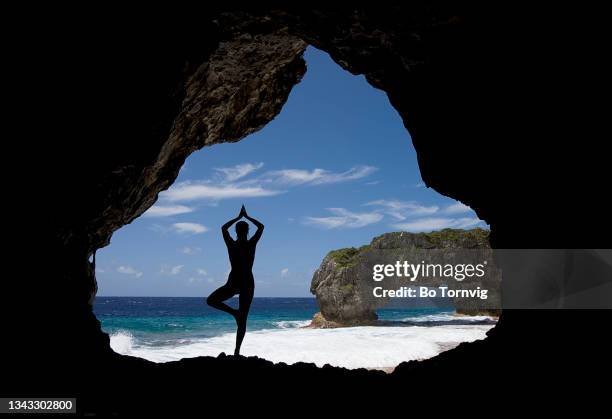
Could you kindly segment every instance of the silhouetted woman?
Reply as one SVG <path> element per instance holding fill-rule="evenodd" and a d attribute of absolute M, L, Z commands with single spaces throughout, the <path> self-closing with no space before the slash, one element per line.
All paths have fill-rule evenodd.
<path fill-rule="evenodd" d="M 243 204 L 238 216 L 222 226 L 222 234 L 228 250 L 231 267 L 227 283 L 216 290 L 207 298 L 207 304 L 213 307 L 231 314 L 235 318 L 237 325 L 236 345 L 234 354 L 238 356 L 246 330 L 247 319 L 254 292 L 254 278 L 252 272 L 252 268 L 254 261 L 256 246 L 264 230 L 264 225 L 248 215 Z M 234 309 L 223 302 L 237 294 L 239 294 L 239 309 Z M 244 221 L 237 222 L 243 217 L 252 222 L 257 228 L 256 233 L 248 240 L 249 224 Z M 227 229 L 236 222 L 236 232 L 237 240 L 233 240 Z"/>

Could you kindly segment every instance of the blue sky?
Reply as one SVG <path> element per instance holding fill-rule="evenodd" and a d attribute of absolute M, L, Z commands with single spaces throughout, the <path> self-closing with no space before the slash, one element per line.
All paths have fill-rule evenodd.
<path fill-rule="evenodd" d="M 343 70 L 325 53 L 309 47 L 305 53 L 308 69 L 301 83 L 295 86 L 281 113 L 262 130 L 234 144 L 220 144 L 205 148 L 189 156 L 173 187 L 161 194 L 155 206 L 142 216 L 113 235 L 110 245 L 97 251 L 98 296 L 205 296 L 226 281 L 229 265 L 219 227 L 238 213 L 243 202 L 249 214 L 266 224 L 265 232 L 258 246 L 254 269 L 256 284 L 255 296 L 310 296 L 309 287 L 312 274 L 329 250 L 366 244 L 375 236 L 392 231 L 430 231 L 448 227 L 461 228 L 486 227 L 469 208 L 426 187 L 422 183 L 413 146 L 397 112 L 391 107 L 385 93 L 370 86 L 363 76 L 354 76 Z"/>

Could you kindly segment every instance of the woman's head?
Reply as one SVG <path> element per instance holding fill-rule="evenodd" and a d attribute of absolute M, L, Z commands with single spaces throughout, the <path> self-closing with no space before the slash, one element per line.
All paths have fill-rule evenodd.
<path fill-rule="evenodd" d="M 236 223 L 235 228 L 236 234 L 239 239 L 246 239 L 248 235 L 249 227 L 248 223 L 244 221 L 240 221 Z"/>

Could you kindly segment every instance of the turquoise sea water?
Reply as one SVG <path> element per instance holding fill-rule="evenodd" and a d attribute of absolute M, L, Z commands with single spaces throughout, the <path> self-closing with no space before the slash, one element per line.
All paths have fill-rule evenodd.
<path fill-rule="evenodd" d="M 95 302 L 94 311 L 104 330 L 111 335 L 123 331 L 129 331 L 133 337 L 142 342 L 161 345 L 171 343 L 178 339 L 207 338 L 235 332 L 236 324 L 234 319 L 228 314 L 209 307 L 201 297 L 98 297 Z M 269 329 L 279 329 L 298 326 L 311 319 L 318 308 L 315 298 L 254 298 L 249 312 L 248 327 L 250 331 Z M 237 308 L 238 300 L 234 297 L 226 303 Z"/>
<path fill-rule="evenodd" d="M 396 358 L 411 356 L 419 358 L 443 349 L 448 342 L 453 343 L 480 338 L 495 323 L 489 317 L 456 317 L 452 308 L 424 308 L 420 309 L 388 308 L 377 311 L 383 326 L 346 328 L 330 330 L 302 329 L 319 309 L 314 298 L 254 298 L 250 311 L 247 334 L 243 347 L 245 351 L 271 359 L 288 362 L 301 360 L 322 363 L 327 362 L 357 366 L 392 362 Z M 203 297 L 98 297 L 95 302 L 94 311 L 104 331 L 111 335 L 111 345 L 115 351 L 160 362 L 200 355 L 215 355 L 223 351 L 231 353 L 236 326 L 233 317 L 206 305 Z M 363 358 L 367 351 L 373 352 L 378 358 Z M 237 306 L 237 299 L 230 299 L 227 304 Z M 403 344 L 409 349 L 398 353 Z M 352 347 L 347 347 L 347 342 L 355 341 Z M 379 347 L 384 343 L 388 348 Z"/>

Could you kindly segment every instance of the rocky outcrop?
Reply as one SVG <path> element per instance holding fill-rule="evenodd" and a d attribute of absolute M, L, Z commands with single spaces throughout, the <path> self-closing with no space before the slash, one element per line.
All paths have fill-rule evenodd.
<path fill-rule="evenodd" d="M 313 315 L 313 318 L 309 324 L 302 328 L 323 329 L 330 329 L 342 327 L 346 327 L 346 323 L 342 323 L 334 321 L 328 320 L 323 316 L 321 312 L 318 312 Z M 358 324 L 364 324 L 363 323 Z"/>
<path fill-rule="evenodd" d="M 314 318 L 313 327 L 329 327 L 325 321 L 347 326 L 354 325 L 371 324 L 377 320 L 376 310 L 385 306 L 390 301 L 388 297 L 382 298 L 373 296 L 373 288 L 381 285 L 385 289 L 396 289 L 403 286 L 417 286 L 436 287 L 444 285 L 452 289 L 475 289 L 479 287 L 488 291 L 487 301 L 474 298 L 455 298 L 454 303 L 458 314 L 484 314 L 499 315 L 501 304 L 501 274 L 494 266 L 493 255 L 488 242 L 489 231 L 477 228 L 470 230 L 457 230 L 449 229 L 428 233 L 416 233 L 401 232 L 384 234 L 373 239 L 370 244 L 357 248 L 340 249 L 329 252 L 313 275 L 310 291 L 315 295 L 321 311 L 320 318 Z M 398 277 L 388 278 L 381 282 L 372 281 L 373 266 L 379 264 L 394 265 L 397 261 L 413 263 L 424 261 L 433 264 L 487 264 L 487 275 L 480 279 L 471 279 L 460 282 L 439 275 L 420 278 L 414 282 Z"/>

